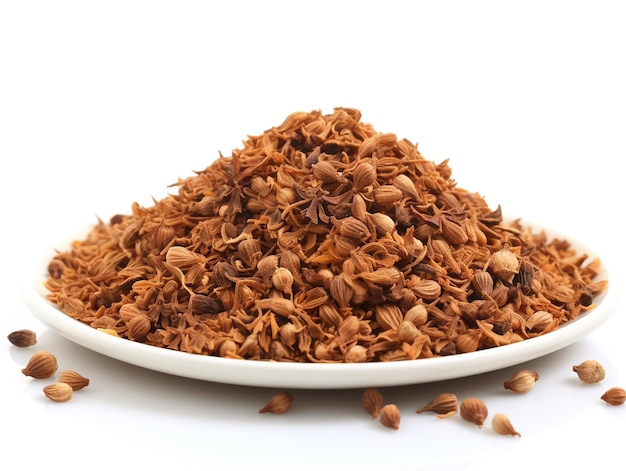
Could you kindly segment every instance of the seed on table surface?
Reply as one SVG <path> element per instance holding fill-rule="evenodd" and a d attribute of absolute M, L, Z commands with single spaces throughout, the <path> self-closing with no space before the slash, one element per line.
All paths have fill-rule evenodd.
<path fill-rule="evenodd" d="M 73 391 L 77 391 L 87 387 L 90 383 L 89 379 L 74 371 L 70 370 L 65 370 L 60 372 L 58 378 L 58 382 L 67 384 L 71 387 Z"/>
<path fill-rule="evenodd" d="M 36 333 L 34 331 L 26 329 L 22 329 L 11 332 L 7 337 L 10 342 L 14 345 L 18 347 L 27 347 L 35 345 L 37 341 Z"/>
<path fill-rule="evenodd" d="M 49 352 L 45 351 L 40 351 L 33 354 L 26 365 L 22 370 L 22 374 L 38 379 L 43 379 L 48 378 L 54 375 L 58 368 L 57 358 Z"/>
<path fill-rule="evenodd" d="M 519 394 L 524 394 L 530 391 L 534 387 L 535 383 L 539 378 L 539 376 L 536 372 L 524 369 L 517 372 L 508 380 L 504 382 L 504 388 L 512 391 Z"/>
<path fill-rule="evenodd" d="M 383 405 L 383 398 L 382 394 L 378 388 L 368 388 L 363 392 L 362 397 L 362 404 L 365 410 L 370 414 L 373 419 L 377 418 Z"/>
<path fill-rule="evenodd" d="M 603 366 L 598 361 L 594 360 L 586 360 L 581 363 L 573 366 L 573 371 L 578 375 L 579 379 L 585 383 L 597 383 L 605 379 L 605 370 Z"/>
<path fill-rule="evenodd" d="M 626 401 L 626 389 L 619 387 L 612 387 L 605 392 L 601 397 L 602 400 L 611 405 L 615 405 L 615 406 L 624 404 Z"/>
<path fill-rule="evenodd" d="M 481 429 L 488 415 L 488 410 L 484 401 L 478 398 L 467 398 L 460 403 L 460 414 L 462 418 L 477 425 Z"/>
<path fill-rule="evenodd" d="M 508 417 L 504 414 L 500 413 L 496 413 L 492 419 L 492 427 L 498 434 L 505 435 L 511 435 L 521 437 L 521 434 L 515 430 L 510 421 Z"/>
<path fill-rule="evenodd" d="M 427 411 L 431 411 L 437 413 L 437 418 L 447 418 L 457 413 L 458 409 L 458 400 L 455 394 L 449 393 L 441 393 L 425 406 L 417 410 L 416 413 L 420 414 Z"/>
<path fill-rule="evenodd" d="M 272 396 L 268 402 L 264 407 L 259 410 L 259 413 L 264 414 L 264 413 L 281 414 L 286 413 L 290 408 L 294 400 L 293 396 L 287 392 L 281 392 Z"/>
<path fill-rule="evenodd" d="M 398 408 L 395 404 L 387 404 L 381 408 L 380 413 L 380 422 L 386 427 L 398 430 L 401 418 L 400 412 Z"/>
<path fill-rule="evenodd" d="M 62 383 L 53 383 L 55 384 L 48 385 L 43 388 L 43 392 L 47 398 L 55 402 L 65 402 L 69 401 L 72 397 L 73 390 L 68 384 Z"/>

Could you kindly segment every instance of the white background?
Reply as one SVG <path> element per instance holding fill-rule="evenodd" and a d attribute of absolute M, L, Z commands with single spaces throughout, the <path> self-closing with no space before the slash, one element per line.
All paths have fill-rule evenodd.
<path fill-rule="evenodd" d="M 438 162 L 449 157 L 457 185 L 479 193 L 508 213 L 553 227 L 598 250 L 611 268 L 611 286 L 623 289 L 624 244 L 623 161 L 626 156 L 625 13 L 618 1 L 430 2 L 368 1 L 262 2 L 124 1 L 0 1 L 0 204 L 2 255 L 0 260 L 1 332 L 30 327 L 40 335 L 37 348 L 55 352 L 62 369 L 76 369 L 91 378 L 91 385 L 65 404 L 55 404 L 42 397 L 43 382 L 26 378 L 20 371 L 34 349 L 19 350 L 6 342 L 0 349 L 0 417 L 5 438 L 0 443 L 0 468 L 16 460 L 32 470 L 60 464 L 67 469 L 106 468 L 241 470 L 333 469 L 521 469 L 538 466 L 621 466 L 626 426 L 626 407 L 607 407 L 598 396 L 611 385 L 626 386 L 623 302 L 609 321 L 574 346 L 521 366 L 537 370 L 542 376 L 530 395 L 511 397 L 500 384 L 518 368 L 436 384 L 384 389 L 385 400 L 398 405 L 404 415 L 398 432 L 383 427 L 360 409 L 360 390 L 292 391 L 296 399 L 288 415 L 268 416 L 256 412 L 276 390 L 222 385 L 169 376 L 113 361 L 71 343 L 37 322 L 19 297 L 16 274 L 33 251 L 45 249 L 104 215 L 128 211 L 133 200 L 145 205 L 167 193 L 167 185 L 206 167 L 220 152 L 227 156 L 247 136 L 281 123 L 290 112 L 346 106 L 357 108 L 376 129 L 418 142 L 423 156 Z M 487 426 L 480 430 L 455 417 L 443 421 L 414 411 L 443 390 L 483 398 L 493 412 L 506 412 L 523 437 L 499 437 Z M 573 374 L 571 366 L 590 357 L 605 363 L 607 378 L 601 385 L 582 385 Z"/>

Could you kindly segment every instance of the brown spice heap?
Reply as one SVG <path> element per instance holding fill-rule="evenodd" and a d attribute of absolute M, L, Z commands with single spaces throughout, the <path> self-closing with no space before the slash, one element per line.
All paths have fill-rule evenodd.
<path fill-rule="evenodd" d="M 297 112 L 289 116 L 284 123 L 248 140 L 228 157 L 221 156 L 206 169 L 176 183 L 177 191 L 145 208 L 135 203 L 129 215 L 116 215 L 107 223 L 100 220 L 87 236 L 55 256 L 49 265 L 48 298 L 68 315 L 96 328 L 134 341 L 185 352 L 234 358 L 303 362 L 357 362 L 406 360 L 462 353 L 509 344 L 546 333 L 592 307 L 594 298 L 605 290 L 607 281 L 595 281 L 601 261 L 577 253 L 566 240 L 550 240 L 544 233 L 534 234 L 518 221 L 504 222 L 499 207 L 493 211 L 480 196 L 457 187 L 446 160 L 438 165 L 425 159 L 411 141 L 376 132 L 355 109 L 338 108 L 331 114 Z"/>

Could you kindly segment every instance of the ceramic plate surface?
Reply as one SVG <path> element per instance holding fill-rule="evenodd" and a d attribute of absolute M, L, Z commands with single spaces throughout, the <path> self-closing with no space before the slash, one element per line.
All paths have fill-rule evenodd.
<path fill-rule="evenodd" d="M 71 240 L 53 247 L 30 264 L 25 264 L 26 271 L 20 275 L 20 286 L 24 301 L 35 316 L 65 338 L 90 350 L 133 365 L 173 375 L 222 383 L 261 387 L 329 389 L 395 386 L 439 381 L 469 376 L 513 366 L 551 353 L 570 345 L 588 334 L 603 323 L 613 313 L 617 300 L 616 287 L 611 285 L 608 269 L 602 256 L 603 266 L 597 279 L 609 279 L 609 287 L 603 294 L 595 299 L 594 308 L 550 333 L 513 344 L 475 352 L 442 357 L 407 361 L 355 364 L 317 364 L 274 362 L 230 359 L 185 353 L 147 345 L 103 333 L 67 316 L 45 298 L 46 290 L 43 284 L 47 273 L 47 267 L 56 249 L 63 250 Z M 576 249 L 592 258 L 599 255 L 568 237 L 567 238 Z M 546 229 L 549 236 L 559 236 L 553 232 Z"/>

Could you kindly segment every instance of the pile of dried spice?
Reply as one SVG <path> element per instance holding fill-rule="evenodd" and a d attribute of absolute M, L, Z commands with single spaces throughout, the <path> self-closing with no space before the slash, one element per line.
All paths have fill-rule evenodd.
<path fill-rule="evenodd" d="M 457 187 L 447 161 L 437 164 L 425 159 L 411 141 L 375 131 L 355 109 L 338 108 L 326 116 L 319 111 L 292 113 L 281 125 L 249 138 L 228 157 L 221 156 L 207 168 L 173 184 L 177 191 L 147 207 L 134 204 L 130 215 L 115 215 L 107 224 L 100 219 L 84 240 L 76 240 L 67 251 L 58 252 L 49 264 L 48 297 L 66 314 L 96 328 L 133 341 L 198 354 L 247 359 L 304 362 L 368 362 L 416 359 L 470 352 L 517 342 L 549 332 L 593 306 L 594 298 L 607 288 L 606 280 L 596 281 L 601 261 L 576 252 L 567 240 L 550 239 L 545 233 L 534 233 L 519 221 L 504 222 L 499 208 L 492 210 L 481 196 Z"/>

